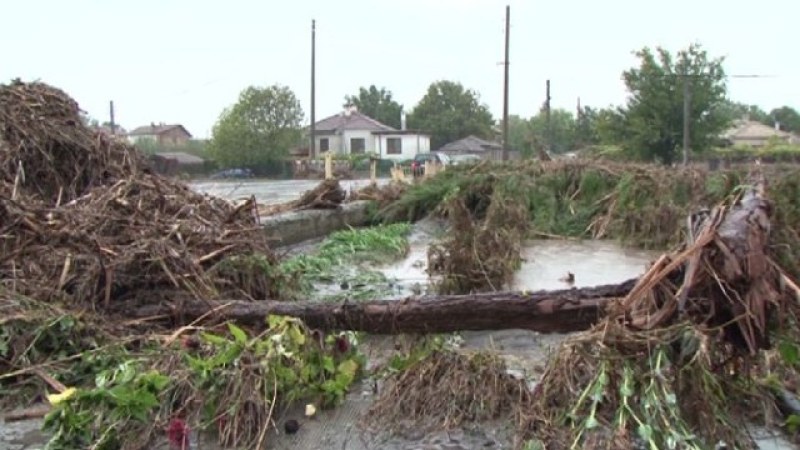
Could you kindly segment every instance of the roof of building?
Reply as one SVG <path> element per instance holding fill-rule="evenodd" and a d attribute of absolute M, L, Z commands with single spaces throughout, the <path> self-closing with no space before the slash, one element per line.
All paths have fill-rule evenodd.
<path fill-rule="evenodd" d="M 468 137 L 446 144 L 438 149 L 437 151 L 443 152 L 466 153 L 479 153 L 487 151 L 502 149 L 502 146 L 498 143 L 479 138 L 473 135 L 468 136 Z"/>
<path fill-rule="evenodd" d="M 179 124 L 159 124 L 151 123 L 150 125 L 142 126 L 136 128 L 128 133 L 129 136 L 136 136 L 159 135 L 172 130 L 179 127 L 189 136 L 191 137 L 191 135 L 186 128 Z"/>
<path fill-rule="evenodd" d="M 343 112 L 330 116 L 315 123 L 315 131 L 326 132 L 330 132 L 348 130 L 361 130 L 374 132 L 377 131 L 399 131 L 372 118 L 358 111 L 354 108 L 349 108 Z"/>
<path fill-rule="evenodd" d="M 760 122 L 745 119 L 736 121 L 733 126 L 723 133 L 723 138 L 748 140 L 749 139 L 767 139 L 771 137 L 786 138 L 790 137 L 792 134 L 772 126 L 766 125 Z"/>
<path fill-rule="evenodd" d="M 176 160 L 180 164 L 201 164 L 205 162 L 203 158 L 183 152 L 159 152 L 154 154 L 154 156 L 163 158 L 168 159 L 172 159 Z"/>

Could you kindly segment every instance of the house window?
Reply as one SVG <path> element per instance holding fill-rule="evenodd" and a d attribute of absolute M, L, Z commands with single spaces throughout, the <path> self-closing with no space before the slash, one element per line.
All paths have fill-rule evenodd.
<path fill-rule="evenodd" d="M 402 154 L 402 138 L 387 138 L 386 143 L 387 141 L 387 154 L 397 155 Z"/>
<path fill-rule="evenodd" d="M 366 142 L 365 138 L 350 138 L 350 154 L 361 154 L 365 153 L 365 147 Z"/>
<path fill-rule="evenodd" d="M 319 148 L 320 152 L 325 152 L 329 151 L 329 139 L 327 138 L 321 138 L 319 142 Z"/>

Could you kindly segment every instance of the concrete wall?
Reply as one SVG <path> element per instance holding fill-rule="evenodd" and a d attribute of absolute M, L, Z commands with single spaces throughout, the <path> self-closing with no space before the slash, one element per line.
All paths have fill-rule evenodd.
<path fill-rule="evenodd" d="M 409 134 L 402 134 L 394 135 L 389 134 L 376 136 L 377 144 L 377 151 L 382 159 L 390 159 L 399 161 L 413 159 L 417 154 L 430 152 L 430 137 L 425 135 Z M 402 154 L 387 154 L 387 139 L 391 138 L 400 138 L 402 143 L 401 146 Z"/>
<path fill-rule="evenodd" d="M 365 142 L 365 149 L 364 153 L 371 153 L 376 151 L 375 139 L 370 131 L 354 130 L 345 130 L 343 134 L 343 141 L 342 143 L 343 147 L 341 153 L 346 155 L 353 154 L 351 147 L 351 138 L 362 138 Z"/>
<path fill-rule="evenodd" d="M 367 225 L 369 201 L 358 201 L 344 204 L 339 210 L 311 210 L 295 211 L 262 218 L 261 221 L 263 230 L 273 247 L 294 245 L 310 239 L 324 237 L 333 232 L 345 229 L 349 227 L 358 227 Z"/>

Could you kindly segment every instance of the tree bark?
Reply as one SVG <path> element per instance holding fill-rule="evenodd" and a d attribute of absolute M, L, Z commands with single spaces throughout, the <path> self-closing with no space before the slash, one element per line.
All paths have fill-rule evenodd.
<path fill-rule="evenodd" d="M 402 300 L 381 300 L 356 303 L 335 304 L 312 302 L 287 302 L 271 301 L 249 302 L 236 301 L 226 302 L 193 302 L 174 307 L 163 305 L 145 306 L 133 312 L 133 317 L 142 318 L 160 316 L 169 317 L 182 324 L 204 316 L 215 319 L 228 320 L 244 325 L 260 328 L 266 326 L 266 315 L 285 315 L 302 319 L 309 327 L 324 330 L 345 330 L 362 331 L 374 334 L 435 333 L 475 330 L 525 329 L 546 333 L 560 333 L 586 330 L 597 322 L 603 313 L 604 305 L 610 300 L 624 297 L 636 285 L 636 278 L 619 284 L 551 291 L 490 293 L 470 295 L 457 295 L 409 298 Z"/>

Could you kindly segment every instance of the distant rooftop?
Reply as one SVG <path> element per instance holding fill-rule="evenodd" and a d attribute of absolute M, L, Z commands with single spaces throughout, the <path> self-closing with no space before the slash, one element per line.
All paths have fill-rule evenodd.
<path fill-rule="evenodd" d="M 480 153 L 493 150 L 499 150 L 503 147 L 498 143 L 479 138 L 473 135 L 468 136 L 468 137 L 446 144 L 438 149 L 437 151 L 443 152 L 462 153 Z"/>
<path fill-rule="evenodd" d="M 179 127 L 183 129 L 190 137 L 191 135 L 186 128 L 179 124 L 166 124 L 162 123 L 158 124 L 152 123 L 150 125 L 138 127 L 128 133 L 128 136 L 139 136 L 158 135 L 172 130 Z"/>
<path fill-rule="evenodd" d="M 399 131 L 372 118 L 358 111 L 355 107 L 347 108 L 342 112 L 328 117 L 316 122 L 314 131 L 327 132 L 334 132 L 346 130 L 363 130 L 375 132 Z"/>

